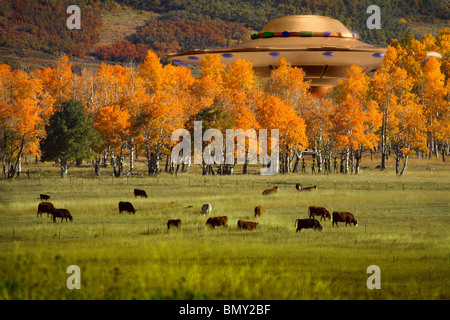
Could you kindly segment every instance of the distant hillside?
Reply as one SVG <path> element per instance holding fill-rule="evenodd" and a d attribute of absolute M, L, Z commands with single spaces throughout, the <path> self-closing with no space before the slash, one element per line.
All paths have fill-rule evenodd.
<path fill-rule="evenodd" d="M 0 4 L 0 63 L 7 63 L 16 68 L 30 67 L 35 69 L 49 57 L 55 59 L 63 53 L 79 58 L 78 63 L 83 64 L 84 59 L 88 65 L 104 60 L 117 62 L 140 61 L 148 49 L 154 50 L 163 60 L 167 53 L 197 48 L 216 47 L 225 47 L 247 39 L 252 32 L 258 31 L 269 21 L 278 17 L 295 14 L 313 14 L 329 16 L 338 19 L 352 31 L 358 33 L 363 41 L 380 46 L 386 46 L 392 38 L 399 39 L 411 31 L 418 39 L 427 33 L 435 34 L 444 27 L 450 27 L 450 9 L 449 0 L 283 0 L 155 0 L 151 1 L 133 0 L 89 0 L 75 1 L 82 9 L 82 29 L 75 32 L 66 28 L 66 7 L 74 1 L 64 0 L 2 0 Z M 369 30 L 365 25 L 369 16 L 366 12 L 368 5 L 377 4 L 381 9 L 382 28 L 378 30 Z"/>
<path fill-rule="evenodd" d="M 78 1 L 82 13 L 83 27 L 79 30 L 69 30 L 66 25 L 66 21 L 69 16 L 66 12 L 68 6 L 73 3 L 68 0 L 54 0 L 50 1 L 40 0 L 3 0 L 0 4 L 0 46 L 5 47 L 27 49 L 32 49 L 48 53 L 57 54 L 63 52 L 79 57 L 83 57 L 99 40 L 99 36 L 102 24 L 99 8 L 91 4 L 89 0 L 82 1 Z"/>

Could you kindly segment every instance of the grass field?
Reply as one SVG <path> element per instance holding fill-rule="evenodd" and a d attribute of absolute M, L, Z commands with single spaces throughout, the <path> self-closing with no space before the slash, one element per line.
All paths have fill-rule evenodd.
<path fill-rule="evenodd" d="M 0 180 L 0 299 L 450 299 L 450 220 L 449 211 L 450 189 L 450 166 L 440 161 L 418 160 L 413 159 L 405 176 L 397 179 L 391 169 L 383 172 L 367 169 L 359 175 L 280 175 L 267 177 L 256 174 L 204 178 L 198 174 L 180 174 L 177 178 L 163 173 L 158 177 L 136 176 L 117 179 L 106 176 L 95 178 L 90 174 L 93 168 L 71 169 L 72 178 L 63 180 L 51 173 L 59 168 L 50 166 L 42 167 L 40 179 L 36 175 L 11 181 Z M 325 206 L 331 211 L 351 211 L 359 221 L 359 227 L 332 227 L 330 221 L 322 222 L 323 231 L 304 230 L 295 234 L 294 221 L 299 218 L 306 218 L 309 205 Z M 56 208 L 68 208 L 74 218 L 73 222 L 53 223 L 48 217 L 36 217 L 39 193 L 49 194 Z M 212 204 L 212 216 L 228 215 L 230 227 L 211 229 L 205 227 L 206 217 L 199 214 L 202 203 Z M 78 265 L 81 271 L 81 290 L 69 290 L 65 283 L 70 275 L 65 271 L 69 265 Z M 367 289 L 366 282 L 370 275 L 366 271 L 369 265 L 379 265 L 381 273 L 381 289 Z M 136 215 L 118 214 L 118 201 L 131 201 L 137 209 Z M 237 219 L 260 222 L 255 231 L 240 231 L 237 227 Z M 315 192 L 297 192 L 294 187 L 296 181 L 306 185 L 320 185 Z M 181 229 L 167 231 L 167 219 L 182 219 Z M 262 189 L 279 185 L 278 194 L 265 197 L 261 195 Z M 133 198 L 133 188 L 145 189 L 150 198 Z M 252 210 L 259 204 L 264 208 L 263 216 L 255 219 Z M 366 164 L 374 168 L 375 162 Z"/>

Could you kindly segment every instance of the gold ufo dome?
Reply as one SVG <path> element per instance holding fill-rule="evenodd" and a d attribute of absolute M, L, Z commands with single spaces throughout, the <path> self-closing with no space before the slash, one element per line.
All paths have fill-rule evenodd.
<path fill-rule="evenodd" d="M 255 72 L 264 77 L 270 76 L 271 70 L 277 68 L 280 64 L 280 58 L 284 57 L 293 67 L 301 67 L 305 73 L 305 80 L 310 80 L 311 89 L 315 96 L 323 96 L 329 88 L 336 86 L 338 79 L 347 77 L 347 68 L 353 64 L 359 65 L 365 73 L 375 71 L 380 65 L 387 50 L 370 45 L 358 40 L 358 35 L 349 31 L 340 21 L 326 16 L 306 15 L 293 15 L 279 18 L 268 22 L 262 30 L 258 33 L 251 35 L 251 39 L 242 43 L 229 48 L 211 49 L 198 49 L 175 54 L 167 55 L 168 60 L 180 65 L 191 64 L 200 64 L 203 57 L 207 54 L 219 54 L 222 62 L 228 65 L 241 57 L 252 62 Z"/>

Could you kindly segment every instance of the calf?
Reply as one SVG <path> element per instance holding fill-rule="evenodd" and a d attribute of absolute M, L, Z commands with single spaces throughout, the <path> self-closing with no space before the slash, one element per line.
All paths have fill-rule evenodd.
<path fill-rule="evenodd" d="M 208 225 L 212 228 L 219 226 L 227 227 L 228 219 L 228 217 L 226 216 L 221 216 L 219 217 L 211 217 L 207 220 L 205 225 Z"/>
<path fill-rule="evenodd" d="M 123 201 L 119 202 L 119 214 L 123 214 L 121 213 L 124 212 L 124 211 L 129 213 L 129 214 L 133 213 L 134 215 L 136 211 L 137 211 L 130 202 L 121 202 Z"/>
<path fill-rule="evenodd" d="M 134 196 L 136 197 L 140 196 L 141 197 L 147 198 L 147 195 L 145 191 L 143 190 L 138 189 L 134 189 Z"/>
<path fill-rule="evenodd" d="M 314 218 L 314 216 L 319 216 L 321 217 L 320 220 L 326 220 L 327 217 L 330 221 L 331 220 L 331 216 L 329 212 L 326 208 L 322 207 L 310 206 L 308 209 L 309 218 Z"/>
<path fill-rule="evenodd" d="M 238 220 L 237 224 L 239 229 L 242 230 L 253 230 L 257 228 L 258 223 L 249 221 Z"/>
<path fill-rule="evenodd" d="M 48 202 L 41 202 L 38 206 L 37 216 L 39 216 L 39 214 L 42 218 L 42 213 L 47 213 L 47 218 L 49 214 L 51 214 L 52 209 L 54 209 L 54 207 L 52 203 Z"/>
<path fill-rule="evenodd" d="M 264 210 L 263 209 L 261 206 L 256 206 L 258 207 L 255 207 L 254 211 L 254 215 L 255 217 L 260 216 L 262 215 Z"/>
<path fill-rule="evenodd" d="M 310 228 L 314 229 L 314 231 L 318 230 L 320 231 L 322 230 L 322 226 L 320 224 L 318 220 L 314 219 L 297 219 L 295 222 L 295 226 L 297 227 L 296 232 L 301 231 L 301 229 L 310 229 Z"/>
<path fill-rule="evenodd" d="M 277 192 L 278 187 L 276 185 L 276 187 L 269 189 L 264 190 L 262 194 L 263 195 L 268 195 L 273 194 Z"/>
<path fill-rule="evenodd" d="M 352 213 L 348 212 L 340 212 L 334 211 L 332 215 L 332 225 L 333 227 L 335 223 L 337 228 L 338 226 L 337 222 L 345 222 L 347 227 L 347 224 L 350 224 L 351 227 L 352 223 L 357 227 L 358 225 L 358 223 Z"/>
<path fill-rule="evenodd" d="M 169 230 L 172 226 L 178 228 L 181 226 L 181 220 L 179 219 L 173 220 L 175 219 L 172 219 L 167 222 L 167 227 Z"/>
<path fill-rule="evenodd" d="M 41 202 L 43 200 L 49 200 L 50 196 L 49 196 L 45 194 L 40 194 L 40 198 Z"/>

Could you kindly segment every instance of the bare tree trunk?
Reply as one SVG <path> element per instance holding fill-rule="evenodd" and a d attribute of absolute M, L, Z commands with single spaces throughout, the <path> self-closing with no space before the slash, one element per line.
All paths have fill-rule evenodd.
<path fill-rule="evenodd" d="M 405 155 L 405 159 L 404 162 L 403 167 L 399 175 L 399 176 L 403 176 L 402 175 L 407 169 L 408 156 L 409 157 L 408 155 Z"/>
<path fill-rule="evenodd" d="M 65 159 L 60 159 L 61 176 L 63 178 L 67 178 L 68 176 L 68 161 Z"/>

